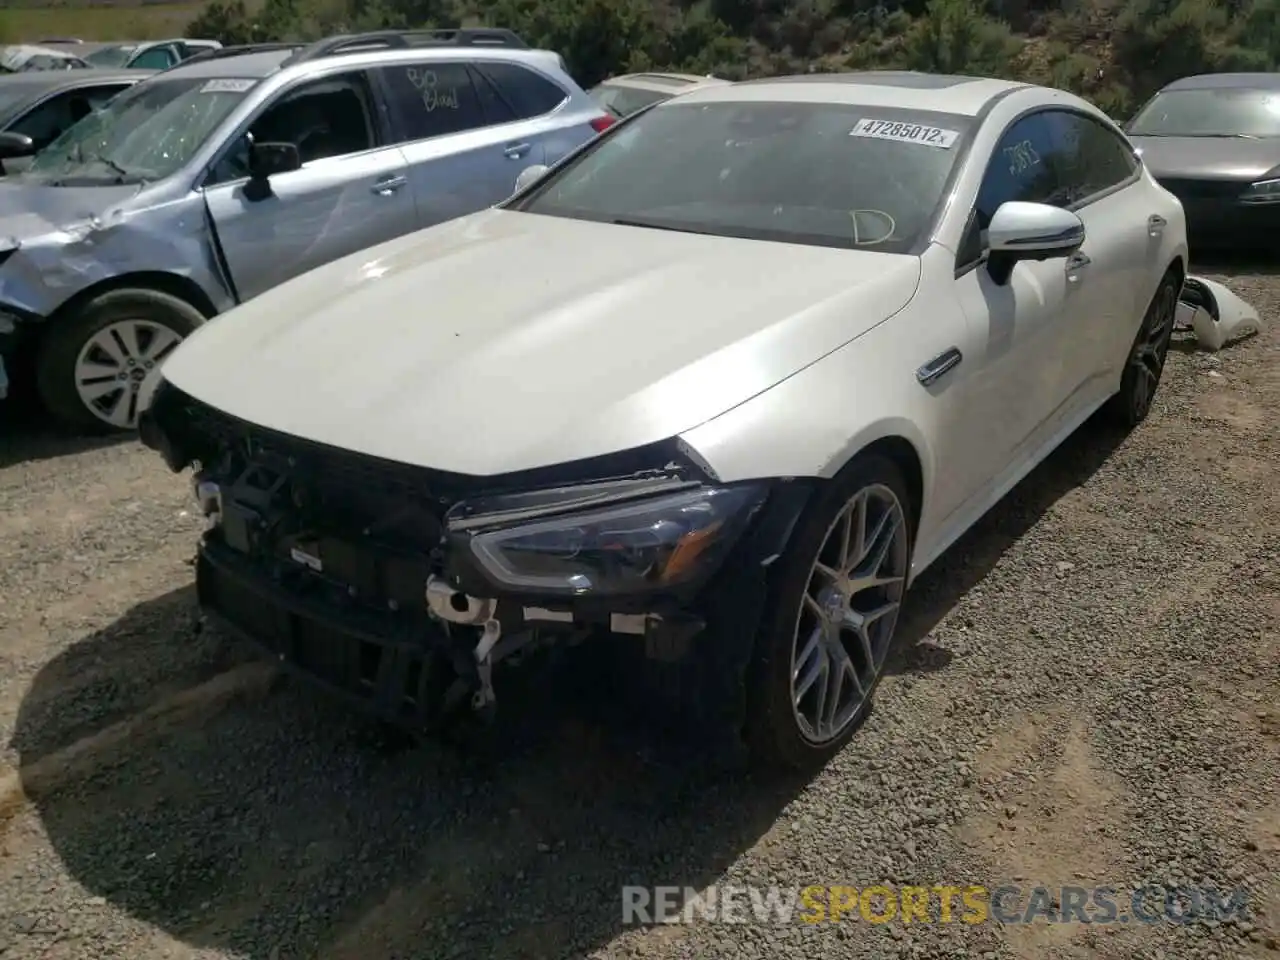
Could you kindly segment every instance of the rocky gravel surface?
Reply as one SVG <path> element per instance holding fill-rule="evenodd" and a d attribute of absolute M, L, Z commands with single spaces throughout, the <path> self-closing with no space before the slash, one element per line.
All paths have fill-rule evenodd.
<path fill-rule="evenodd" d="M 486 750 L 397 743 L 318 695 L 287 683 L 197 619 L 189 563 L 198 529 L 185 484 L 134 443 L 74 443 L 11 414 L 0 449 L 0 958 L 150 959 L 447 958 L 1078 958 L 1198 960 L 1280 956 L 1280 333 L 1276 327 L 1213 358 L 1176 343 L 1152 419 L 1127 439 L 1086 426 L 922 579 L 902 628 L 902 649 L 866 726 L 841 756 L 811 782 L 706 781 L 665 744 L 646 740 L 624 709 L 596 710 L 560 672 L 530 673 Z M 1126 890 L 1152 885 L 1178 904 L 1193 885 L 1247 892 L 1249 915 L 1224 922 L 1013 924 L 935 922 L 730 923 L 624 926 L 619 888 L 625 885 L 921 885 L 1116 888 L 1120 915 L 1130 912 Z M 1280 322 L 1280 277 L 1241 271 L 1227 282 Z"/>

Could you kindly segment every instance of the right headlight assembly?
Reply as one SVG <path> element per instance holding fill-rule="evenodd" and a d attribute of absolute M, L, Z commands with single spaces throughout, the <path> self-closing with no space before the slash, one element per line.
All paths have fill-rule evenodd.
<path fill-rule="evenodd" d="M 715 487 L 698 486 L 593 509 L 572 510 L 552 516 L 509 523 L 495 517 L 495 526 L 484 526 L 484 516 L 467 520 L 468 529 L 453 536 L 453 544 L 464 547 L 494 585 L 517 592 L 570 596 L 642 594 L 682 586 L 711 573 L 719 565 L 766 496 L 767 486 L 758 483 Z M 582 498 L 573 488 L 565 488 L 566 502 Z M 493 504 L 495 514 L 502 512 L 501 500 Z M 543 504 L 544 509 L 556 509 L 554 504 Z"/>

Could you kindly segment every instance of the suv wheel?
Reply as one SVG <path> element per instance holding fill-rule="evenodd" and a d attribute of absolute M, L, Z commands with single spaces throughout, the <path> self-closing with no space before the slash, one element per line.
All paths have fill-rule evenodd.
<path fill-rule="evenodd" d="M 747 735 L 756 761 L 764 765 L 809 770 L 819 767 L 840 750 L 866 716 L 890 650 L 905 589 L 913 542 L 912 509 L 900 469 L 890 460 L 874 455 L 854 459 L 810 508 L 784 558 L 752 666 Z"/>
<path fill-rule="evenodd" d="M 98 295 L 69 316 L 54 320 L 43 340 L 37 362 L 37 382 L 42 401 L 53 415 L 70 426 L 102 432 L 130 430 L 136 428 L 140 393 L 143 383 L 178 344 L 204 322 L 204 316 L 187 302 L 163 292 L 140 289 L 117 289 Z"/>

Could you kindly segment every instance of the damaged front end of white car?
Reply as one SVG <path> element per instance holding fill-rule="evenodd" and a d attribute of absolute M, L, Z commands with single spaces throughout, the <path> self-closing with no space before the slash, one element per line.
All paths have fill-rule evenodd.
<path fill-rule="evenodd" d="M 1215 352 L 1232 342 L 1261 332 L 1262 324 L 1257 310 L 1221 283 L 1203 277 L 1191 276 L 1185 280 L 1175 319 L 1175 327 L 1193 331 L 1201 348 Z"/>

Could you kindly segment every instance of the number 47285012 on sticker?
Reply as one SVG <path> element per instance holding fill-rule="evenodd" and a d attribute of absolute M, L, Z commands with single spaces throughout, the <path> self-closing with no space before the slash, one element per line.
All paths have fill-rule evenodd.
<path fill-rule="evenodd" d="M 919 124 L 880 119 L 867 118 L 861 120 L 850 132 L 850 136 L 867 137 L 913 143 L 945 149 L 950 149 L 958 137 L 957 131 Z"/>

